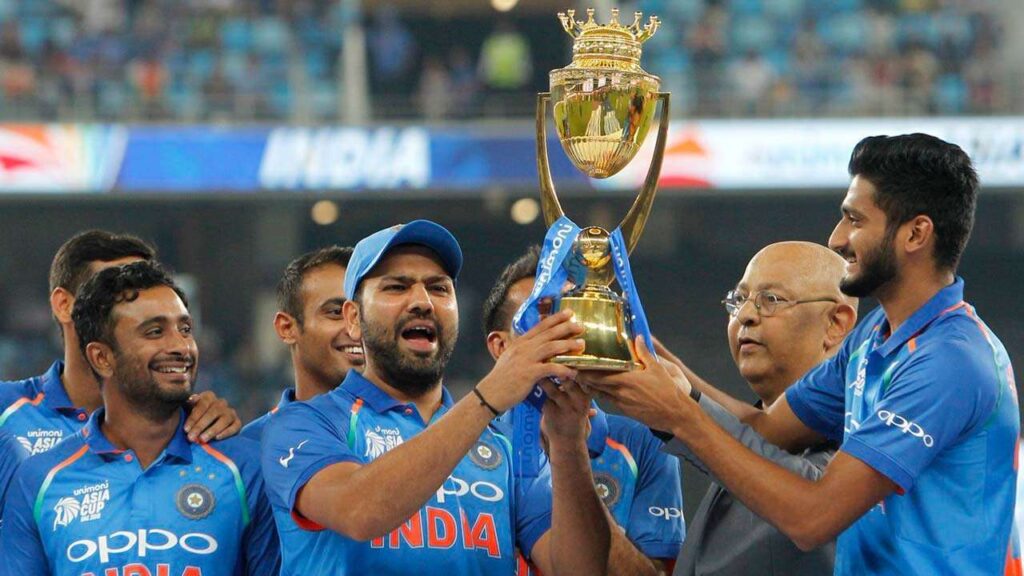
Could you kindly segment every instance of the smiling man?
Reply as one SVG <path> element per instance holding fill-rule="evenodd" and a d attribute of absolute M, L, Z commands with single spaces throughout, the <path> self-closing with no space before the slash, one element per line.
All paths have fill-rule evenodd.
<path fill-rule="evenodd" d="M 675 373 L 638 346 L 646 370 L 586 380 L 614 398 L 625 412 L 658 430 L 668 431 L 706 465 L 733 495 L 792 539 L 802 549 L 811 550 L 838 536 L 835 574 L 999 574 L 1005 564 L 1012 525 L 1019 416 L 1012 368 L 1004 347 L 963 298 L 964 282 L 955 273 L 972 228 L 979 183 L 969 157 L 957 146 L 925 134 L 867 137 L 855 147 L 848 167 L 852 179 L 828 245 L 847 260 L 840 289 L 849 296 L 874 296 L 880 303 L 846 339 L 837 354 L 805 375 L 766 410 L 756 410 L 702 384 L 694 388 L 680 370 Z M 819 480 L 808 480 L 753 453 L 721 428 L 693 400 L 711 394 L 772 443 L 795 452 L 829 439 L 842 445 Z"/>
<path fill-rule="evenodd" d="M 270 412 L 249 423 L 242 431 L 243 435 L 259 440 L 267 422 L 283 407 L 294 401 L 306 401 L 336 388 L 350 369 L 360 370 L 364 364 L 362 344 L 350 336 L 342 311 L 346 299 L 343 290 L 345 272 L 352 254 L 352 247 L 330 246 L 307 253 L 292 261 L 286 268 L 277 286 L 277 297 L 279 309 L 274 318 L 274 328 L 280 340 L 289 346 L 294 373 L 295 386 L 285 389 L 278 405 Z"/>
<path fill-rule="evenodd" d="M 104 407 L 95 411 L 83 429 L 48 452 L 30 458 L 17 470 L 8 495 L 0 544 L 4 551 L 3 573 L 20 576 L 79 575 L 155 576 L 274 575 L 279 569 L 278 543 L 259 468 L 257 443 L 239 437 L 199 445 L 186 439 L 184 407 L 193 390 L 198 364 L 198 352 L 184 295 L 163 270 L 146 261 L 103 270 L 80 290 L 72 315 L 83 355 L 100 383 Z"/>
<path fill-rule="evenodd" d="M 570 382 L 576 371 L 547 361 L 554 355 L 580 349 L 579 328 L 566 313 L 548 318 L 509 347 L 491 372 L 463 399 L 455 403 L 441 382 L 459 331 L 455 283 L 462 264 L 462 251 L 454 237 L 437 223 L 419 220 L 378 231 L 357 243 L 346 273 L 344 313 L 353 336 L 362 339 L 366 361 L 363 374 L 351 370 L 342 385 L 330 393 L 285 407 L 271 420 L 264 434 L 263 462 L 284 551 L 284 575 L 418 574 L 432 576 L 514 574 L 516 547 L 532 558 L 548 576 L 601 574 L 608 558 L 609 526 L 595 490 L 588 463 L 585 428 L 589 398 L 574 384 L 560 391 L 552 386 L 542 425 L 551 442 L 550 473 L 528 480 L 516 474 L 507 432 L 491 422 L 499 413 L 522 401 L 537 382 L 553 376 Z"/>
<path fill-rule="evenodd" d="M 61 331 L 64 355 L 62 360 L 55 361 L 44 374 L 21 381 L 0 382 L 0 428 L 19 440 L 32 455 L 48 451 L 64 438 L 73 435 L 85 425 L 89 415 L 102 405 L 102 396 L 95 376 L 81 351 L 79 338 L 72 319 L 72 311 L 81 287 L 99 271 L 124 264 L 155 259 L 155 248 L 135 236 L 99 230 L 90 230 L 74 235 L 59 248 L 52 261 L 49 275 L 51 312 Z M 209 390 L 191 397 L 187 423 L 190 439 L 194 441 L 224 438 L 238 432 L 242 425 L 235 411 Z M 10 466 L 14 452 L 0 453 L 0 467 Z"/>

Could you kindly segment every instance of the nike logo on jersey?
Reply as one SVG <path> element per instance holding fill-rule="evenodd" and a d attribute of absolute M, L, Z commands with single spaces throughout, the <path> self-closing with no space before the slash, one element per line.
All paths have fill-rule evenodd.
<path fill-rule="evenodd" d="M 289 448 L 288 456 L 279 458 L 279 462 L 283 467 L 287 468 L 290 462 L 295 456 L 295 451 L 301 449 L 303 445 L 307 443 L 309 440 L 304 440 L 297 445 L 297 446 L 293 448 Z"/>

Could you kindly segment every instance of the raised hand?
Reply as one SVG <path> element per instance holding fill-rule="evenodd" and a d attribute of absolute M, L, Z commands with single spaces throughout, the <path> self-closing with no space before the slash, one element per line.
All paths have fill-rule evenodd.
<path fill-rule="evenodd" d="M 674 422 L 689 409 L 696 407 L 689 396 L 691 386 L 680 368 L 668 360 L 658 361 L 648 350 L 641 337 L 637 337 L 636 344 L 637 358 L 643 368 L 628 372 L 610 373 L 591 371 L 582 371 L 576 379 L 612 400 L 625 414 L 655 429 L 670 431 Z"/>
<path fill-rule="evenodd" d="M 572 311 L 564 310 L 545 318 L 526 333 L 514 339 L 499 357 L 490 373 L 479 383 L 478 388 L 494 407 L 500 412 L 508 409 L 525 399 L 535 384 L 545 379 L 554 378 L 566 381 L 575 379 L 577 371 L 569 367 L 549 362 L 555 356 L 583 351 L 584 341 L 578 338 L 584 328 L 572 320 Z"/>

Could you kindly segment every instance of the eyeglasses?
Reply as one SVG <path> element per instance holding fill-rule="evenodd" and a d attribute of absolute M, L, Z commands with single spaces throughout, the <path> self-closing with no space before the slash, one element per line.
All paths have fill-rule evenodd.
<path fill-rule="evenodd" d="M 751 300 L 755 308 L 761 317 L 769 317 L 784 309 L 800 304 L 818 302 L 839 302 L 834 298 L 828 297 L 800 300 L 790 300 L 768 291 L 757 292 L 752 295 L 745 295 L 736 290 L 729 290 L 722 302 L 728 314 L 735 317 L 746 303 Z"/>

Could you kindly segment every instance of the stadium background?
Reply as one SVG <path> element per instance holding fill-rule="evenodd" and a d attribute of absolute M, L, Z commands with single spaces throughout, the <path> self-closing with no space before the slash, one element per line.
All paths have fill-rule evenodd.
<path fill-rule="evenodd" d="M 571 42 L 553 15 L 569 5 L 548 0 L 451 0 L 447 2 L 326 0 L 0 0 L 0 364 L 0 378 L 21 378 L 40 373 L 60 352 L 47 305 L 47 270 L 53 253 L 73 232 L 94 227 L 131 232 L 153 242 L 193 295 L 193 311 L 200 319 L 201 383 L 231 400 L 247 420 L 265 411 L 291 379 L 287 352 L 273 334 L 274 286 L 286 262 L 305 251 L 331 243 L 349 244 L 386 225 L 423 217 L 448 226 L 462 242 L 467 261 L 459 286 L 461 337 L 446 380 L 458 397 L 490 368 L 480 325 L 480 305 L 502 267 L 545 233 L 537 214 L 532 124 L 534 93 L 546 89 L 548 70 L 568 64 Z M 664 25 L 645 47 L 643 65 L 673 94 L 672 133 L 659 198 L 631 263 L 655 333 L 699 372 L 739 397 L 753 399 L 728 357 L 721 296 L 736 283 L 751 255 L 769 242 L 798 239 L 826 242 L 847 184 L 845 162 L 855 141 L 870 134 L 927 131 L 962 144 L 977 162 L 984 184 L 975 231 L 961 267 L 969 297 L 1019 363 L 1024 349 L 1020 287 L 1024 282 L 1024 40 L 1024 5 L 1017 0 L 645 0 L 620 7 L 658 14 Z M 620 178 L 594 183 L 575 174 L 556 143 L 551 142 L 552 161 L 567 213 L 579 223 L 612 226 L 624 215 L 638 186 L 650 146 Z M 707 483 L 689 467 L 683 471 L 688 518 Z M 607 18 L 608 2 L 597 2 L 600 22 Z"/>

